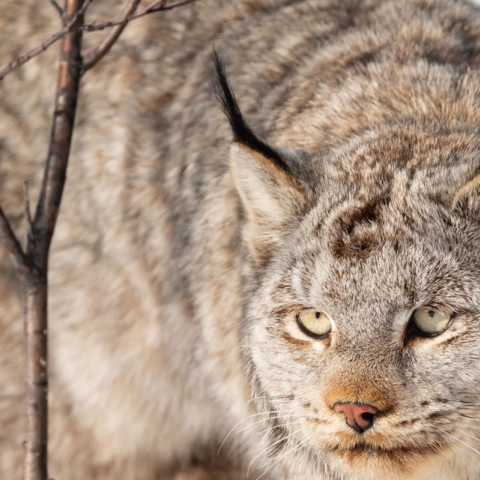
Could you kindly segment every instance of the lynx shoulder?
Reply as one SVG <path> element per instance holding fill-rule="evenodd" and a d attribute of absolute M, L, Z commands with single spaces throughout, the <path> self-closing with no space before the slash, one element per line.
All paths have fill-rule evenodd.
<path fill-rule="evenodd" d="M 50 289 L 50 477 L 101 480 L 213 479 L 358 480 L 466 480 L 480 477 L 479 433 L 480 423 L 480 255 L 480 9 L 466 2 L 450 0 L 244 0 L 236 2 L 200 0 L 191 5 L 133 22 L 107 57 L 84 76 L 67 184 L 51 258 Z M 28 179 L 34 197 L 46 145 L 54 82 L 52 48 L 6 78 L 0 86 L 0 203 L 22 232 L 23 180 Z M 0 264 L 0 478 L 17 475 L 21 448 L 21 326 L 17 287 L 5 253 Z M 17 54 L 41 42 L 60 27 L 49 2 L 3 0 L 0 10 L 0 62 L 7 63 Z M 96 19 L 111 14 L 112 2 L 98 0 L 91 8 Z"/>

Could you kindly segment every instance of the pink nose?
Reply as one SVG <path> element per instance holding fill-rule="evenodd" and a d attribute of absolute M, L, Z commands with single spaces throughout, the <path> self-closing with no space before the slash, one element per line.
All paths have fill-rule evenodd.
<path fill-rule="evenodd" d="M 370 405 L 353 403 L 343 403 L 337 402 L 333 407 L 335 412 L 344 414 L 346 418 L 346 424 L 359 433 L 362 433 L 371 427 L 373 424 L 375 414 L 378 413 L 378 409 Z"/>

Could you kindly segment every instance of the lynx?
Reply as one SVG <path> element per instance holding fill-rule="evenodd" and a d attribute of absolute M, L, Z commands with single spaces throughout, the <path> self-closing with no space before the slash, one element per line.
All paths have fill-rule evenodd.
<path fill-rule="evenodd" d="M 258 479 L 281 480 L 475 480 L 480 476 L 480 10 L 461 0 L 200 0 L 194 4 L 132 22 L 109 55 L 84 77 L 65 196 L 51 254 L 50 293 L 50 477 L 61 480 Z M 0 202 L 19 232 L 24 231 L 22 181 L 29 180 L 33 198 L 46 146 L 55 78 L 53 48 L 8 76 L 0 87 Z M 6 255 L 2 253 L 0 285 L 0 478 L 16 478 L 21 460 L 21 308 L 16 281 Z M 3 0 L 0 10 L 0 60 L 4 64 L 61 27 L 49 2 Z M 96 18 L 110 17 L 116 2 L 96 1 L 90 13 Z"/>

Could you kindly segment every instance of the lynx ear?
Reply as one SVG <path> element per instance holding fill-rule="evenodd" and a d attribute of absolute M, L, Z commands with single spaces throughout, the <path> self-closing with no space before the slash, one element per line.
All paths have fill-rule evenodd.
<path fill-rule="evenodd" d="M 280 151 L 268 145 L 256 136 L 244 120 L 226 77 L 224 69 L 216 52 L 214 52 L 217 79 L 215 90 L 230 124 L 234 138 L 230 154 L 230 164 L 233 178 L 247 214 L 247 225 L 244 233 L 248 244 L 256 260 L 260 262 L 268 258 L 280 240 L 284 228 L 292 218 L 305 207 L 307 199 L 305 190 L 290 168 L 296 159 L 291 157 L 295 154 Z"/>
<path fill-rule="evenodd" d="M 480 174 L 477 174 L 457 191 L 452 202 L 452 210 L 464 216 L 480 218 Z"/>
<path fill-rule="evenodd" d="M 280 240 L 285 227 L 305 206 L 306 198 L 301 187 L 289 173 L 281 169 L 270 159 L 246 145 L 236 142 L 231 146 L 230 160 L 232 175 L 237 189 L 241 197 L 247 216 L 247 224 L 244 234 L 247 242 L 255 258 L 259 261 L 267 259 L 278 244 Z"/>

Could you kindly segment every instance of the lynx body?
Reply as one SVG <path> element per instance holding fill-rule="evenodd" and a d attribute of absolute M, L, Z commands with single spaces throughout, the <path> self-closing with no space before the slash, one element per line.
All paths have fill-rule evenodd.
<path fill-rule="evenodd" d="M 51 257 L 50 292 L 50 477 L 58 479 L 127 480 L 252 478 L 296 480 L 471 480 L 480 478 L 480 81 L 480 12 L 474 5 L 452 0 L 216 0 L 200 0 L 195 4 L 132 22 L 110 54 L 84 77 L 65 194 Z M 46 148 L 54 84 L 54 48 L 8 76 L 0 87 L 0 201 L 20 233 L 22 229 L 23 181 L 28 179 L 33 198 Z M 15 278 L 5 254 L 0 268 L 0 478 L 18 476 L 21 453 L 21 311 Z M 60 28 L 54 9 L 46 2 L 3 0 L 0 10 L 0 61 L 4 64 Z M 109 1 L 92 5 L 91 18 L 112 18 Z M 215 74 L 212 59 L 213 41 L 225 66 Z M 442 320 L 424 328 L 429 316 Z"/>

